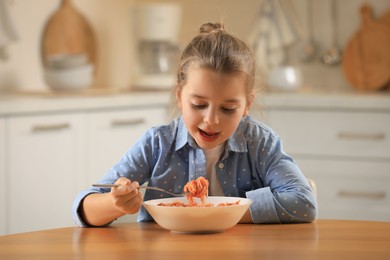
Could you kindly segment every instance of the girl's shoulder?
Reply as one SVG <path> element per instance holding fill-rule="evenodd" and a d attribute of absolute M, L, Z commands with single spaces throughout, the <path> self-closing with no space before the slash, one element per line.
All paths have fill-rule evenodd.
<path fill-rule="evenodd" d="M 256 135 L 273 137 L 277 137 L 277 135 L 275 131 L 265 123 L 258 120 L 250 116 L 246 116 L 241 122 L 239 127 L 240 127 L 245 134 L 246 135 L 252 135 L 250 136 Z"/>
<path fill-rule="evenodd" d="M 274 131 L 264 123 L 259 121 L 255 119 L 250 116 L 247 116 L 241 120 L 239 125 L 235 132 L 229 139 L 229 146 L 232 150 L 241 152 L 248 151 L 250 148 L 252 151 L 256 150 L 256 152 L 266 146 L 270 147 L 276 145 L 280 143 L 280 139 Z"/>
<path fill-rule="evenodd" d="M 166 124 L 157 125 L 150 128 L 149 128 L 145 134 L 147 136 L 150 138 L 167 139 L 171 139 L 175 138 L 176 134 L 178 131 L 180 124 L 180 120 L 181 119 L 177 118 Z"/>

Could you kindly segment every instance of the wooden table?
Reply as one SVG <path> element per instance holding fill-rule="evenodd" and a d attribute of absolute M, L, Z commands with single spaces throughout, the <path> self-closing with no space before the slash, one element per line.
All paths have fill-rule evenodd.
<path fill-rule="evenodd" d="M 272 259 L 282 258 L 287 259 L 390 259 L 390 222 L 347 221 L 337 220 L 320 220 L 309 224 L 288 224 L 266 225 L 240 224 L 221 233 L 199 234 L 187 234 L 170 232 L 161 228 L 156 223 L 134 223 L 118 224 L 103 228 L 84 228 L 74 227 L 0 236 L 0 259 L 126 259 L 240 259 L 244 260 L 265 258 Z"/>

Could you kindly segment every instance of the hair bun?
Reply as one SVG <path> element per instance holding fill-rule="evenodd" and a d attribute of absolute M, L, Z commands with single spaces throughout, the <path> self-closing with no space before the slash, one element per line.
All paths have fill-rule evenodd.
<path fill-rule="evenodd" d="M 204 23 L 200 28 L 200 33 L 211 33 L 220 31 L 224 31 L 224 26 L 220 23 Z"/>

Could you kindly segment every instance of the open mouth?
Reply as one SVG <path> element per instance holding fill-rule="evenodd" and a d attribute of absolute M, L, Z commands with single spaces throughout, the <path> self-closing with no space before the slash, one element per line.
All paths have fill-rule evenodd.
<path fill-rule="evenodd" d="M 200 135 L 205 139 L 209 141 L 212 141 L 216 139 L 221 134 L 218 132 L 207 132 L 201 129 L 199 129 Z"/>

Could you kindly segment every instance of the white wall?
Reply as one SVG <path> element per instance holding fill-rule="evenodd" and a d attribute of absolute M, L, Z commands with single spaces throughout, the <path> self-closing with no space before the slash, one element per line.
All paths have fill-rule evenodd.
<path fill-rule="evenodd" d="M 227 30 L 241 37 L 247 36 L 260 6 L 260 0 L 141 0 L 73 0 L 74 5 L 87 17 L 95 31 L 98 44 L 99 71 L 97 77 L 97 87 L 128 87 L 131 83 L 131 73 L 133 65 L 131 54 L 132 39 L 129 14 L 130 6 L 135 3 L 146 2 L 177 2 L 183 4 L 183 21 L 180 39 L 182 44 L 186 44 L 197 31 L 200 24 L 209 21 L 224 21 Z M 58 6 L 60 0 L 11 0 L 11 10 L 20 38 L 19 42 L 9 45 L 7 49 L 10 58 L 6 61 L 0 60 L 0 89 L 14 89 L 32 91 L 41 91 L 47 89 L 42 77 L 42 68 L 40 58 L 40 40 L 43 27 L 49 16 Z M 365 2 L 369 2 L 374 8 L 375 16 L 379 16 L 390 9 L 390 0 L 344 0 L 337 1 L 339 17 L 338 37 L 340 46 L 344 47 L 349 39 L 359 26 L 359 8 Z M 342 75 L 341 66 L 330 68 L 326 67 L 317 60 L 301 66 L 305 74 L 305 84 L 316 87 L 325 87 L 346 88 L 350 87 Z M 331 47 L 331 33 L 329 9 L 330 0 L 315 0 L 314 11 L 314 36 L 322 52 Z M 300 17 L 305 21 L 305 6 L 308 0 L 292 0 Z"/>

